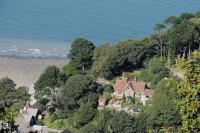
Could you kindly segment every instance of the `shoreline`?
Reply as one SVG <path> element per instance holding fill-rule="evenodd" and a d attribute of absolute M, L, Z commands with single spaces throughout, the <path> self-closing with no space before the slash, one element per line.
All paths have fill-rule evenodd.
<path fill-rule="evenodd" d="M 63 59 L 68 60 L 70 59 L 66 56 L 67 57 L 62 56 L 64 57 L 58 56 L 23 56 L 9 55 L 0 55 L 0 58 L 6 58 L 21 59 Z"/>
<path fill-rule="evenodd" d="M 69 59 L 65 58 L 56 58 L 52 57 L 46 58 L 39 57 L 41 58 L 29 57 L 14 57 L 4 56 L 0 56 L 0 79 L 7 77 L 11 78 L 17 85 L 17 87 L 22 86 L 24 86 L 29 87 L 31 84 L 36 82 L 39 77 L 46 68 L 47 66 L 54 65 L 60 68 L 62 67 L 69 62 Z"/>

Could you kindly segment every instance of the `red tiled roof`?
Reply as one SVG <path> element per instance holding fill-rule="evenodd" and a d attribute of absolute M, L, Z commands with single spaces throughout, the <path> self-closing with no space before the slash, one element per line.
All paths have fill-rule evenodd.
<path fill-rule="evenodd" d="M 118 78 L 116 81 L 114 87 L 115 91 L 119 92 L 119 93 L 126 89 L 129 85 L 130 86 L 134 92 L 145 95 L 146 96 L 152 96 L 153 94 L 153 90 L 148 88 L 147 87 L 146 82 L 142 81 L 136 81 L 132 80 L 128 81 L 128 79 L 124 78 L 120 80 Z"/>
<path fill-rule="evenodd" d="M 138 93 L 141 94 L 145 95 L 146 96 L 152 96 L 154 92 L 154 90 L 148 88 L 146 84 L 146 82 L 142 81 L 132 81 L 130 84 L 133 90 Z"/>
<path fill-rule="evenodd" d="M 123 79 L 121 80 L 117 79 L 114 86 L 114 90 L 118 92 L 121 92 L 128 87 L 127 79 Z"/>
<path fill-rule="evenodd" d="M 141 94 L 142 92 L 143 94 L 143 90 L 144 91 L 146 87 L 146 83 L 143 81 L 133 81 L 129 83 L 131 84 L 130 85 L 132 89 L 136 92 Z"/>

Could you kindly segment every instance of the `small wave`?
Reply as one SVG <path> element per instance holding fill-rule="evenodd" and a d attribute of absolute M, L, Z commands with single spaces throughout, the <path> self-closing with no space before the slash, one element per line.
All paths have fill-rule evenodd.
<path fill-rule="evenodd" d="M 0 52 L 4 53 L 9 52 L 17 52 L 19 50 L 16 48 L 11 48 L 13 49 L 0 50 Z"/>
<path fill-rule="evenodd" d="M 16 45 L 12 45 L 11 48 L 16 48 L 17 46 Z"/>
<path fill-rule="evenodd" d="M 50 57 L 63 58 L 67 57 L 69 48 L 70 48 L 70 43 L 62 42 L 54 42 L 35 40 L 30 40 L 12 39 L 1 39 L 0 37 L 0 56 L 5 56 L 30 57 Z"/>
<path fill-rule="evenodd" d="M 39 49 L 28 49 L 26 50 L 31 51 L 37 53 L 41 53 L 41 50 Z"/>

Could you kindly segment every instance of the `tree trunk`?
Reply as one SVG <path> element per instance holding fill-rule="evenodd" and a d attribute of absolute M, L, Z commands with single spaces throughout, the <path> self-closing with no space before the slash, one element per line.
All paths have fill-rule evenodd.
<path fill-rule="evenodd" d="M 161 61 L 163 57 L 163 48 L 162 35 L 161 31 L 159 31 L 159 34 L 160 38 L 159 36 L 160 40 L 160 51 Z"/>
<path fill-rule="evenodd" d="M 186 46 L 184 49 L 183 57 L 185 60 L 186 56 Z"/>
<path fill-rule="evenodd" d="M 189 44 L 188 58 L 190 61 L 191 57 L 191 49 Z"/>
<path fill-rule="evenodd" d="M 169 49 L 168 52 L 168 67 L 172 66 L 171 65 L 171 58 L 170 60 L 171 55 L 171 51 Z"/>
<path fill-rule="evenodd" d="M 169 48 L 168 53 L 168 65 L 170 68 L 171 64 L 171 50 Z M 171 43 L 170 36 L 169 38 L 169 46 L 167 47 L 170 47 Z"/>
<path fill-rule="evenodd" d="M 161 42 L 161 61 L 163 58 L 163 46 Z"/>
<path fill-rule="evenodd" d="M 86 67 L 82 66 L 82 71 L 85 72 L 85 68 Z"/>

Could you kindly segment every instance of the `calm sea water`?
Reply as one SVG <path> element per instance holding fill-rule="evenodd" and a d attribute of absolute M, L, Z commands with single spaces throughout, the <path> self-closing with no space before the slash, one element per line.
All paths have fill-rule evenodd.
<path fill-rule="evenodd" d="M 153 26 L 157 23 L 162 22 L 167 17 L 173 15 L 178 15 L 183 12 L 195 12 L 200 10 L 200 0 L 95 0 L 22 0 L 0 0 L 0 55 L 29 56 L 63 56 L 67 53 L 70 43 L 77 37 L 84 37 L 89 39 L 98 45 L 103 42 L 116 42 L 122 39 L 142 37 L 151 33 L 153 33 Z"/>

